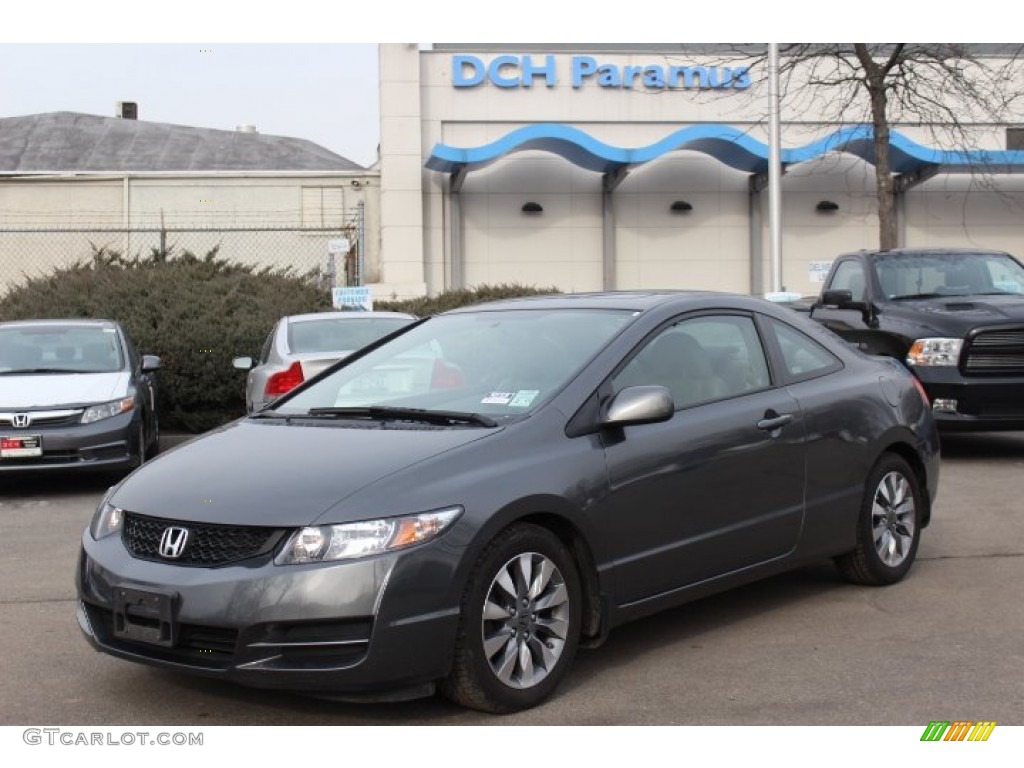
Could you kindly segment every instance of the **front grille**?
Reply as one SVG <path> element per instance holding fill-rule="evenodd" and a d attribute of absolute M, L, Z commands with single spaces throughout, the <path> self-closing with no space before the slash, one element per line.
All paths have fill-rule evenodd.
<path fill-rule="evenodd" d="M 284 534 L 285 529 L 263 527 L 222 525 L 154 518 L 127 512 L 121 536 L 125 546 L 134 558 L 188 566 L 215 567 L 267 555 L 274 549 Z M 177 558 L 167 558 L 160 555 L 159 548 L 164 531 L 171 526 L 183 528 L 188 531 L 188 538 L 181 556 Z"/>
<path fill-rule="evenodd" d="M 80 424 L 82 410 L 63 410 L 61 411 L 32 411 L 16 412 L 27 414 L 30 418 L 30 424 L 22 429 L 30 430 L 33 428 L 67 426 Z M 0 427 L 12 427 L 14 419 L 15 412 L 0 412 Z"/>
<path fill-rule="evenodd" d="M 1000 329 L 979 332 L 971 339 L 963 361 L 963 370 L 965 374 L 982 374 L 1011 375 L 1024 374 L 1024 329 Z"/>

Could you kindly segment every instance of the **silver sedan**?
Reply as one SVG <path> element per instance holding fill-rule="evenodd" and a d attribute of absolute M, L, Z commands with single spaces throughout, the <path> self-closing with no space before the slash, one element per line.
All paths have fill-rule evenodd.
<path fill-rule="evenodd" d="M 352 312 L 331 311 L 282 317 L 268 336 L 258 360 L 246 356 L 233 358 L 233 367 L 249 371 L 246 386 L 246 404 L 248 412 L 254 412 L 347 356 L 416 320 L 414 315 L 395 312 Z"/>

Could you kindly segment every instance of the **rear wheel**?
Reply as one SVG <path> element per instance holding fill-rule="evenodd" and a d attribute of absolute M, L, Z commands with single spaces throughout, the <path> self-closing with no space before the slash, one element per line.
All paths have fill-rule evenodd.
<path fill-rule="evenodd" d="M 912 566 L 919 543 L 922 517 L 925 503 L 916 474 L 903 458 L 894 454 L 886 454 L 877 463 L 867 479 L 858 522 L 857 545 L 854 550 L 836 559 L 836 563 L 843 576 L 853 583 L 876 586 L 894 583 L 902 579 Z"/>
<path fill-rule="evenodd" d="M 138 466 L 142 466 L 149 458 L 149 443 L 144 422 L 139 426 L 138 436 L 136 441 L 137 445 L 137 452 Z"/>
<path fill-rule="evenodd" d="M 159 423 L 158 414 L 154 412 L 152 418 L 152 428 L 151 433 L 149 436 L 149 442 L 147 455 L 150 459 L 159 453 L 160 449 Z"/>
<path fill-rule="evenodd" d="M 581 617 L 581 588 L 576 566 L 564 544 L 552 532 L 533 524 L 517 524 L 500 533 L 480 555 L 464 594 L 452 673 L 442 684 L 443 693 L 458 704 L 491 713 L 505 713 L 533 707 L 552 693 L 570 666 L 577 647 Z"/>

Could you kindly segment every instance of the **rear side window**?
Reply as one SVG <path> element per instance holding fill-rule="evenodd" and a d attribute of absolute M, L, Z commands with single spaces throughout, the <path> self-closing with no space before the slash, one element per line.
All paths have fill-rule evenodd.
<path fill-rule="evenodd" d="M 812 378 L 829 373 L 842 367 L 840 361 L 826 348 L 803 333 L 792 327 L 774 319 L 770 319 L 770 326 L 777 342 L 788 378 L 799 380 Z"/>

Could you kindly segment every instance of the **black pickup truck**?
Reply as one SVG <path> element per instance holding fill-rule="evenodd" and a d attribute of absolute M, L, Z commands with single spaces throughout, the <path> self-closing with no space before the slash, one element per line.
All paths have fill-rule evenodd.
<path fill-rule="evenodd" d="M 896 249 L 883 251 L 864 251 L 840 255 L 833 263 L 819 298 L 803 308 L 816 320 L 866 352 L 901 359 L 922 383 L 930 401 L 936 421 L 943 430 L 1024 430 L 1024 266 L 1006 252 L 965 249 Z"/>

